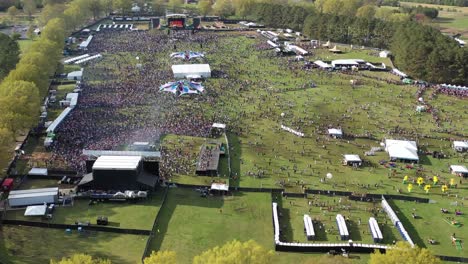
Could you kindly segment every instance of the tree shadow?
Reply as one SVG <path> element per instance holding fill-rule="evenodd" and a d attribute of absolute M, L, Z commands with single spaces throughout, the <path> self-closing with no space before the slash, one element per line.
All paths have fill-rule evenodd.
<path fill-rule="evenodd" d="M 229 142 L 229 147 L 232 148 L 228 150 L 228 154 L 230 158 L 231 168 L 230 182 L 230 186 L 237 187 L 239 187 L 240 181 L 241 171 L 240 167 L 241 161 L 240 163 L 240 158 L 242 154 L 242 151 L 240 143 L 238 136 L 232 133 L 227 133 L 227 137 Z"/>
<path fill-rule="evenodd" d="M 356 222 L 352 220 L 347 220 L 346 223 L 347 228 L 348 226 L 349 235 L 350 239 L 357 241 L 362 241 L 362 237 L 360 231 Z"/>
<path fill-rule="evenodd" d="M 397 215 L 400 221 L 403 225 L 414 243 L 421 247 L 426 247 L 426 245 L 417 232 L 415 228 L 411 223 L 410 220 L 403 214 L 401 213 Z M 389 205 L 394 209 L 395 212 L 397 208 L 398 208 L 393 201 L 394 200 L 388 200 Z"/>

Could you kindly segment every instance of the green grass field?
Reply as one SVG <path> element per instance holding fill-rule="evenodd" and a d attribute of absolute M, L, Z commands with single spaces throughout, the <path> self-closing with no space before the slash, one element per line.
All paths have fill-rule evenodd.
<path fill-rule="evenodd" d="M 272 248 L 271 203 L 271 195 L 262 193 L 237 193 L 232 196 L 202 198 L 196 190 L 176 188 L 169 191 L 165 206 L 161 210 L 160 218 L 155 231 L 155 237 L 152 242 L 152 249 L 157 250 L 172 250 L 177 252 L 180 263 L 189 263 L 194 256 L 217 245 L 221 245 L 235 239 L 243 241 L 253 239 L 267 248 Z"/>
<path fill-rule="evenodd" d="M 14 226 L 2 226 L 0 229 L 0 262 L 4 264 L 26 264 L 49 263 L 49 259 L 60 259 L 76 253 L 86 253 L 98 257 L 110 259 L 114 263 L 123 263 L 134 264 L 140 261 L 147 240 L 146 236 L 116 234 L 104 232 L 85 231 L 84 233 L 79 233 L 74 229 L 71 234 L 66 234 L 64 230 L 42 228 Z"/>
<path fill-rule="evenodd" d="M 11 219 L 67 224 L 73 224 L 77 221 L 83 222 L 88 221 L 92 224 L 96 224 L 96 220 L 98 216 L 104 216 L 108 217 L 110 227 L 134 229 L 151 230 L 156 216 L 160 209 L 163 195 L 163 190 L 158 190 L 151 197 L 146 200 L 140 201 L 133 203 L 100 203 L 92 205 L 88 205 L 89 200 L 75 200 L 73 206 L 57 207 L 51 220 L 46 220 L 39 217 L 24 217 L 24 209 L 11 211 L 7 211 L 6 218 Z"/>

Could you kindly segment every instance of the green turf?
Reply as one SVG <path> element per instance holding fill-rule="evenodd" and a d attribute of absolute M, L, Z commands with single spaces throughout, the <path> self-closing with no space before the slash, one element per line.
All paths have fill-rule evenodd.
<path fill-rule="evenodd" d="M 202 198 L 196 190 L 178 188 L 169 190 L 165 206 L 161 209 L 159 221 L 156 227 L 155 236 L 152 242 L 152 250 L 172 250 L 177 251 L 180 263 L 189 263 L 194 256 L 208 249 L 235 239 L 243 241 L 253 239 L 268 249 L 272 249 L 271 200 L 271 195 L 263 193 L 237 193 L 233 196 L 219 197 L 220 196 Z"/>
<path fill-rule="evenodd" d="M 86 231 L 80 234 L 74 229 L 71 234 L 66 234 L 64 230 L 42 228 L 15 226 L 7 226 L 0 227 L 0 262 L 4 264 L 26 264 L 49 263 L 50 258 L 57 259 L 69 256 L 76 253 L 84 253 L 89 254 L 95 257 L 108 258 L 114 263 L 131 264 L 137 263 L 141 258 L 147 240 L 146 236 L 118 234 L 104 232 Z"/>
<path fill-rule="evenodd" d="M 96 220 L 98 216 L 104 216 L 108 217 L 110 227 L 148 230 L 152 229 L 154 220 L 161 206 L 162 198 L 163 194 L 162 190 L 158 190 L 151 197 L 146 200 L 140 201 L 133 203 L 100 203 L 89 206 L 88 200 L 75 200 L 73 206 L 57 207 L 51 220 L 46 220 L 39 217 L 24 217 L 24 209 L 11 211 L 7 212 L 6 219 L 13 219 L 66 224 L 73 224 L 77 221 L 83 222 L 88 221 L 92 224 L 96 224 Z"/>

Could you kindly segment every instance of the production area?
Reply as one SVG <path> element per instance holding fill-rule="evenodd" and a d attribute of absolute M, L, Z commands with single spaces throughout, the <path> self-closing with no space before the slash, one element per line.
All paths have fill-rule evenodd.
<path fill-rule="evenodd" d="M 208 22 L 182 14 L 170 14 L 164 17 L 133 21 L 112 17 L 77 31 L 67 39 L 67 54 L 60 60 L 66 70 L 60 80 L 52 84 L 44 101 L 39 125 L 19 143 L 6 178 L 0 179 L 1 199 L 0 263 L 45 263 L 80 252 L 109 259 L 114 263 L 139 263 L 153 251 L 171 250 L 176 252 L 180 263 L 189 263 L 200 253 L 233 240 L 246 241 L 251 239 L 274 253 L 274 263 L 314 263 L 312 259 L 326 254 L 339 255 L 354 263 L 367 263 L 370 252 L 385 252 L 401 242 L 425 248 L 448 261 L 468 262 L 467 238 L 468 174 L 467 97 L 445 91 L 452 89 L 463 90 L 468 88 L 418 81 L 394 67 L 386 51 L 311 39 L 290 29 L 269 28 L 253 23 Z"/>

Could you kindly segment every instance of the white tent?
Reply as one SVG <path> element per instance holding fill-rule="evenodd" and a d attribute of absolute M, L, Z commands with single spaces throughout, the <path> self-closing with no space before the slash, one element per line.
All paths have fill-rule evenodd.
<path fill-rule="evenodd" d="M 225 124 L 217 123 L 213 123 L 212 128 L 214 128 L 225 129 L 226 127 L 226 125 Z"/>
<path fill-rule="evenodd" d="M 382 50 L 384 51 L 379 52 L 379 57 L 383 58 L 387 58 L 390 54 L 391 56 L 391 52 L 386 50 Z"/>
<path fill-rule="evenodd" d="M 362 161 L 359 156 L 360 155 L 352 154 L 347 154 L 343 155 L 345 160 L 345 161 L 350 162 L 362 162 Z"/>
<path fill-rule="evenodd" d="M 48 175 L 48 171 L 47 168 L 32 168 L 28 173 L 28 175 L 41 176 L 46 176 Z"/>
<path fill-rule="evenodd" d="M 320 60 L 316 60 L 318 61 L 314 61 L 314 64 L 321 68 L 326 69 L 333 67 L 331 65 Z"/>
<path fill-rule="evenodd" d="M 451 164 L 450 169 L 453 174 L 468 174 L 468 168 L 467 170 L 466 166 L 458 165 L 452 165 Z"/>
<path fill-rule="evenodd" d="M 419 158 L 417 152 L 418 150 L 417 145 L 415 141 L 396 140 L 392 140 L 388 139 L 385 142 L 385 148 L 386 152 L 388 152 L 391 159 L 399 159 L 406 160 L 419 161 Z"/>
<path fill-rule="evenodd" d="M 174 65 L 173 64 L 172 69 L 174 76 L 174 78 L 186 78 L 191 75 L 197 75 L 203 78 L 206 78 L 211 77 L 211 70 L 209 64 L 183 64 L 179 65 Z"/>
<path fill-rule="evenodd" d="M 466 141 L 453 141 L 453 147 L 456 151 L 461 152 L 468 150 L 468 142 Z"/>
<path fill-rule="evenodd" d="M 107 170 L 111 169 L 118 170 L 136 170 L 141 162 L 142 158 L 141 156 L 100 156 L 94 163 L 92 169 L 94 170 Z"/>
<path fill-rule="evenodd" d="M 43 205 L 28 206 L 27 208 L 26 208 L 24 216 L 44 216 L 46 213 L 47 205 L 45 204 Z"/>
<path fill-rule="evenodd" d="M 213 190 L 227 191 L 229 190 L 229 186 L 227 184 L 221 183 L 212 183 L 211 188 Z"/>
<path fill-rule="evenodd" d="M 81 81 L 82 79 L 83 71 L 83 67 L 81 70 L 77 71 L 73 71 L 67 74 L 67 79 L 70 80 L 76 80 Z"/>
<path fill-rule="evenodd" d="M 343 133 L 341 129 L 331 128 L 332 129 L 328 129 L 328 134 L 335 137 L 342 137 L 343 135 Z"/>

